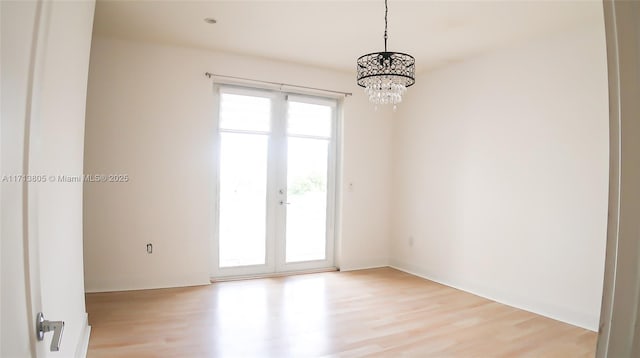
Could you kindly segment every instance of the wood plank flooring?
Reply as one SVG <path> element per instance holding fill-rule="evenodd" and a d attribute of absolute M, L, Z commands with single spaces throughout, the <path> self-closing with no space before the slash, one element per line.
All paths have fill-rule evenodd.
<path fill-rule="evenodd" d="M 349 272 L 336 272 L 218 283 L 197 287 L 139 291 L 87 294 L 87 310 L 92 328 L 88 357 L 431 357 L 592 357 L 595 351 L 596 333 L 504 305 L 389 268 Z"/>

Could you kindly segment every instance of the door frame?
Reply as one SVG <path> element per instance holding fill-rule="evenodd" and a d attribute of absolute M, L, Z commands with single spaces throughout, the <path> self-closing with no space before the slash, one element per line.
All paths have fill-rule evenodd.
<path fill-rule="evenodd" d="M 45 343 L 37 341 L 35 336 L 36 328 L 36 315 L 43 310 L 41 286 L 39 241 L 38 228 L 38 213 L 37 184 L 24 181 L 22 185 L 22 210 L 23 238 L 25 242 L 25 273 L 30 334 L 31 350 L 34 357 L 44 357 L 48 354 Z M 51 10 L 51 2 L 43 1 L 37 1 L 36 16 L 29 70 L 29 77 L 27 86 L 26 109 L 24 128 L 23 173 L 28 176 L 35 175 L 32 160 L 37 154 L 38 138 L 41 119 L 37 110 L 41 100 L 41 85 L 45 58 L 47 38 L 47 32 Z"/>
<path fill-rule="evenodd" d="M 271 242 L 275 236 L 274 218 L 270 217 L 275 211 L 275 193 L 271 189 L 275 184 L 270 182 L 273 177 L 274 168 L 268 164 L 267 168 L 266 211 L 265 225 L 266 239 L 265 264 L 226 268 L 219 268 L 219 249 L 220 205 L 220 165 L 221 141 L 220 120 L 220 97 L 222 89 L 227 93 L 247 95 L 252 95 L 258 97 L 268 98 L 275 104 L 276 93 L 261 89 L 230 85 L 222 85 L 214 84 L 213 92 L 214 92 L 215 133 L 214 156 L 214 202 L 214 229 L 211 250 L 211 262 L 210 275 L 212 279 L 224 277 L 243 277 L 259 275 L 263 272 L 275 270 L 275 262 L 269 258 L 274 257 L 275 244 Z M 275 153 L 268 149 L 267 158 L 267 163 L 273 162 Z M 277 113 L 276 105 L 272 105 L 271 116 L 275 117 Z M 264 134 L 272 135 L 272 128 Z"/>
<path fill-rule="evenodd" d="M 603 3 L 606 38 L 609 86 L 610 167 L 609 176 L 609 208 L 604 283 L 596 357 L 636 357 L 640 355 L 640 246 L 637 221 L 640 214 L 640 143 L 636 140 L 640 135 L 640 104 L 637 100 L 640 96 L 640 3 L 633 1 L 607 0 Z"/>
<path fill-rule="evenodd" d="M 337 209 L 337 168 L 339 167 L 337 149 L 339 140 L 338 133 L 338 117 L 339 100 L 314 96 L 290 93 L 285 93 L 284 110 L 280 120 L 286 122 L 286 107 L 289 97 L 293 97 L 295 102 L 331 106 L 332 114 L 332 124 L 328 152 L 327 181 L 327 192 L 325 234 L 325 248 L 326 256 L 324 260 L 318 260 L 288 263 L 286 261 L 286 211 L 278 210 L 277 233 L 283 236 L 282 240 L 276 240 L 276 268 L 275 273 L 297 272 L 311 270 L 333 268 L 335 261 L 335 246 L 336 238 L 335 221 Z M 285 168 L 277 168 L 283 177 L 277 180 L 286 190 L 287 182 L 286 154 L 287 156 L 286 144 L 289 137 L 286 132 L 286 123 L 281 127 L 285 130 L 281 134 L 285 143 L 279 148 L 283 150 L 279 163 L 285 165 Z M 305 137 L 292 135 L 296 139 Z"/>
<path fill-rule="evenodd" d="M 214 231 L 212 235 L 210 251 L 211 255 L 210 274 L 212 281 L 236 278 L 277 276 L 295 273 L 336 270 L 339 211 L 340 195 L 337 184 L 340 173 L 341 151 L 341 122 L 342 100 L 337 97 L 291 92 L 268 86 L 250 86 L 244 83 L 237 83 L 232 81 L 213 82 L 213 104 L 212 109 L 215 114 L 215 143 L 213 147 L 214 175 Z M 219 205 L 220 189 L 220 92 L 251 95 L 272 99 L 272 118 L 275 122 L 286 121 L 287 99 L 289 95 L 310 103 L 332 104 L 333 113 L 328 165 L 326 233 L 326 250 L 327 256 L 325 260 L 309 261 L 287 264 L 284 257 L 285 251 L 284 240 L 275 240 L 278 232 L 284 233 L 284 219 L 278 207 L 277 194 L 279 183 L 286 183 L 286 168 L 280 168 L 287 163 L 281 158 L 286 155 L 286 149 L 284 145 L 276 150 L 269 150 L 268 156 L 267 211 L 267 237 L 266 264 L 227 268 L 219 268 L 219 219 L 220 209 Z M 278 123 L 285 130 L 277 131 L 272 123 L 269 138 L 279 136 L 278 141 L 286 141 L 287 137 L 285 123 Z M 326 263 L 320 268 L 316 268 L 318 261 Z"/>

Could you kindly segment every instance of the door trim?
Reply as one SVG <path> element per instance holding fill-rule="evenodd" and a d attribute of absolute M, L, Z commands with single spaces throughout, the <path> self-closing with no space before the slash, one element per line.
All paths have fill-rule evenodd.
<path fill-rule="evenodd" d="M 606 37 L 609 86 L 610 164 L 609 208 L 604 283 L 596 357 L 637 357 L 640 353 L 640 245 L 638 241 L 637 220 L 640 210 L 640 172 L 638 164 L 640 146 L 637 141 L 640 131 L 640 104 L 636 101 L 640 94 L 640 3 L 633 1 L 606 0 L 603 5 Z"/>
<path fill-rule="evenodd" d="M 31 349 L 32 357 L 42 357 L 46 355 L 45 345 L 38 341 L 36 337 L 36 316 L 42 309 L 42 301 L 40 284 L 39 245 L 37 211 L 37 185 L 23 180 L 22 187 L 22 215 L 25 275 L 25 284 L 30 335 Z M 23 173 L 30 176 L 32 172 L 32 155 L 37 152 L 37 143 L 30 141 L 38 132 L 40 125 L 40 118 L 38 114 L 39 103 L 41 94 L 38 84 L 42 82 L 44 67 L 44 56 L 46 51 L 47 37 L 47 32 L 51 10 L 51 3 L 38 1 L 36 4 L 34 28 L 28 76 L 25 113 L 23 153 Z"/>
<path fill-rule="evenodd" d="M 337 210 L 337 169 L 339 165 L 339 159 L 337 151 L 337 143 L 339 142 L 338 131 L 338 117 L 340 103 L 336 100 L 332 98 L 323 98 L 315 96 L 296 94 L 286 94 L 285 105 L 290 101 L 328 106 L 332 108 L 332 117 L 333 121 L 330 135 L 330 139 L 328 151 L 327 186 L 326 220 L 325 227 L 326 236 L 325 247 L 326 257 L 322 260 L 318 260 L 288 263 L 286 261 L 286 237 L 279 243 L 282 247 L 277 247 L 278 253 L 284 257 L 276 261 L 276 272 L 296 272 L 317 269 L 319 266 L 328 268 L 335 267 L 335 244 L 336 238 L 335 221 L 335 217 Z M 285 225 L 279 229 L 283 236 L 286 232 L 286 222 L 279 220 L 279 225 Z M 320 137 L 297 135 L 293 135 L 292 138 L 300 138 L 325 139 Z M 287 175 L 286 168 L 280 172 L 285 176 L 280 181 L 286 187 Z M 285 130 L 283 134 L 285 141 L 289 138 Z M 283 121 L 286 117 L 286 113 L 282 114 Z"/>

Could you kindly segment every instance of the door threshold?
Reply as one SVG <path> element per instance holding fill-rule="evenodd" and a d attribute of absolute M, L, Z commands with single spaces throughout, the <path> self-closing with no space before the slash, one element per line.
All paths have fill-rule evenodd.
<path fill-rule="evenodd" d="M 300 275 L 317 273 L 328 272 L 332 272 L 341 271 L 336 267 L 329 267 L 327 268 L 301 270 L 281 272 L 276 272 L 263 274 L 245 275 L 234 276 L 220 277 L 210 277 L 210 283 L 233 281 L 267 278 L 283 277 L 288 276 Z"/>

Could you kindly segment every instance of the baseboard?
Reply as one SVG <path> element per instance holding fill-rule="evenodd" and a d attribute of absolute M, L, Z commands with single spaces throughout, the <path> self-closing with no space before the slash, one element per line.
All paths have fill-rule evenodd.
<path fill-rule="evenodd" d="M 185 287 L 198 286 L 210 284 L 209 280 L 208 273 L 204 274 L 200 274 L 171 277 L 159 277 L 149 278 L 139 277 L 117 278 L 102 280 L 85 280 L 85 292 L 89 293 L 112 292 L 142 290 L 155 289 Z"/>
<path fill-rule="evenodd" d="M 385 257 L 378 257 L 374 258 L 361 260 L 342 260 L 340 266 L 340 271 L 350 271 L 380 268 L 389 266 L 389 259 Z"/>
<path fill-rule="evenodd" d="M 211 283 L 218 282 L 234 281 L 267 278 L 284 277 L 289 276 L 309 274 L 340 271 L 337 267 L 329 267 L 327 268 L 313 269 L 292 271 L 282 272 L 276 272 L 272 273 L 251 275 L 211 277 L 210 280 Z"/>
<path fill-rule="evenodd" d="M 487 294 L 477 289 L 471 289 L 462 285 L 453 284 L 440 278 L 424 274 L 415 269 L 403 267 L 402 263 L 397 262 L 388 266 L 392 268 L 433 282 L 434 282 L 481 297 L 488 299 L 495 302 L 526 311 L 558 321 L 595 332 L 598 330 L 597 323 L 593 324 L 593 322 L 598 320 L 592 317 L 588 317 L 575 312 L 565 312 L 560 315 L 561 310 L 557 309 L 553 310 L 548 308 L 539 308 L 543 306 L 530 303 L 523 303 L 518 300 L 500 297 L 493 295 Z"/>
<path fill-rule="evenodd" d="M 360 266 L 351 267 L 345 268 L 340 268 L 340 271 L 343 272 L 357 271 L 362 270 L 375 269 L 380 268 L 391 267 L 390 265 L 386 264 L 382 264 L 380 265 Z"/>
<path fill-rule="evenodd" d="M 91 328 L 88 323 L 88 316 L 86 312 L 84 315 L 85 316 L 82 330 L 81 334 L 75 354 L 75 358 L 86 358 L 88 350 Z"/>

